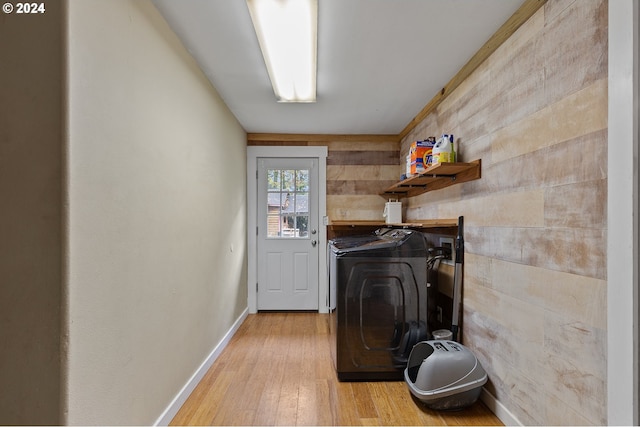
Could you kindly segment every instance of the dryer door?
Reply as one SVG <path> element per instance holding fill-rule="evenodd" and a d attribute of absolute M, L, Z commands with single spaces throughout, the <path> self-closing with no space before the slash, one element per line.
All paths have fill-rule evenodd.
<path fill-rule="evenodd" d="M 427 339 L 426 320 L 426 270 L 420 261 L 414 266 L 415 259 L 399 259 L 391 260 L 367 258 L 353 263 L 349 273 L 344 296 L 345 343 L 350 365 L 357 370 L 370 371 L 404 369 L 409 354 L 414 344 L 421 340 Z"/>

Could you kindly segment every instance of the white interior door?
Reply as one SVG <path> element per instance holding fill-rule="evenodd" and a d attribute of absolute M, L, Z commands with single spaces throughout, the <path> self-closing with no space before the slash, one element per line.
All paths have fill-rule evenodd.
<path fill-rule="evenodd" d="M 318 301 L 319 236 L 318 231 L 318 158 L 258 158 L 257 253 L 257 310 L 318 310 Z"/>

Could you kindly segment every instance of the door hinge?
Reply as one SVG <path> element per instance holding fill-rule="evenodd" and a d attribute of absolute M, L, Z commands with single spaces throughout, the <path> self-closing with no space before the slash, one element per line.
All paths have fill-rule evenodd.
<path fill-rule="evenodd" d="M 257 181 L 259 177 L 258 174 L 258 170 L 256 170 L 256 179 Z"/>
<path fill-rule="evenodd" d="M 256 282 L 256 294 L 258 291 L 258 282 Z"/>
<path fill-rule="evenodd" d="M 259 228 L 257 225 L 256 230 L 256 235 L 259 235 Z"/>

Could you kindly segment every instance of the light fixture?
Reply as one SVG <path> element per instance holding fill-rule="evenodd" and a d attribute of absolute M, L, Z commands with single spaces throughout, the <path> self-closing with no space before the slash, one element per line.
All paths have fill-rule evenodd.
<path fill-rule="evenodd" d="M 316 98 L 317 30 L 317 0 L 246 0 L 271 82 L 278 102 L 315 102 Z"/>

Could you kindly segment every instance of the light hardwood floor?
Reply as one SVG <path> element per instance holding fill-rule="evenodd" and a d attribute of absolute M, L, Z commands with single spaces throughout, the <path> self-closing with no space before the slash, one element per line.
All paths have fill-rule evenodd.
<path fill-rule="evenodd" d="M 260 313 L 249 316 L 177 414 L 170 425 L 503 425 L 480 401 L 465 410 L 453 412 L 440 412 L 429 410 L 413 399 L 404 382 L 338 382 L 330 355 L 329 332 L 329 316 L 315 313 Z"/>

